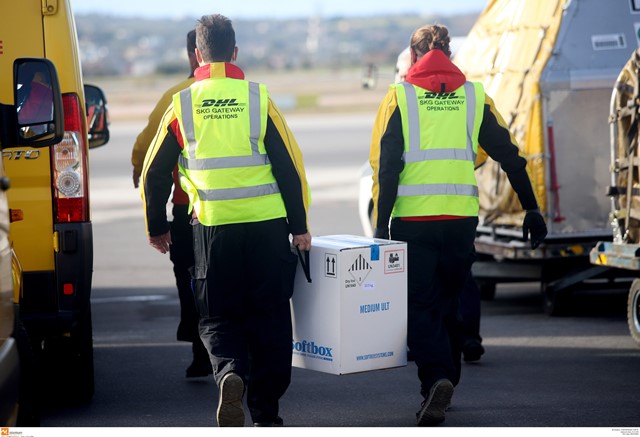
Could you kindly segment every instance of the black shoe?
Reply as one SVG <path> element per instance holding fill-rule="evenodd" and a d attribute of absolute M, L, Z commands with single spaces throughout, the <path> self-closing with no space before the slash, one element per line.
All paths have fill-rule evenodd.
<path fill-rule="evenodd" d="M 192 347 L 193 361 L 186 371 L 186 378 L 205 377 L 214 373 L 208 352 L 199 338 L 198 340 L 192 343 Z"/>
<path fill-rule="evenodd" d="M 186 378 L 205 377 L 213 374 L 213 371 L 211 363 L 208 359 L 205 361 L 198 359 L 194 358 L 193 362 L 190 365 L 186 370 Z"/>
<path fill-rule="evenodd" d="M 282 427 L 284 426 L 282 417 L 275 417 L 277 418 L 270 422 L 254 422 L 253 426 L 256 427 Z"/>
<path fill-rule="evenodd" d="M 220 384 L 219 393 L 219 400 L 217 412 L 218 427 L 240 427 L 244 426 L 244 408 L 243 403 L 244 383 L 241 377 L 237 373 L 230 372 L 223 377 Z"/>
<path fill-rule="evenodd" d="M 485 350 L 481 343 L 477 340 L 466 340 L 463 346 L 463 358 L 465 362 L 472 362 L 480 360 L 481 356 L 484 354 Z"/>
<path fill-rule="evenodd" d="M 450 404 L 454 389 L 453 385 L 448 379 L 439 379 L 431 388 L 428 397 L 422 402 L 420 411 L 416 413 L 417 423 L 418 426 L 433 426 L 442 423 L 445 419 L 445 412 Z"/>

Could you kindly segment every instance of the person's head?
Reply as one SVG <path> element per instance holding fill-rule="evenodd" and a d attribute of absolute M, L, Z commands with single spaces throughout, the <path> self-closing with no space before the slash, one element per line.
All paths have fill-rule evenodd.
<path fill-rule="evenodd" d="M 195 29 L 188 32 L 186 42 L 186 48 L 189 62 L 191 69 L 191 73 L 198 67 L 198 63 L 197 58 L 195 53 L 196 45 L 196 33 Z"/>
<path fill-rule="evenodd" d="M 443 25 L 427 25 L 418 29 L 412 34 L 410 42 L 411 58 L 412 65 L 413 64 L 432 49 L 440 49 L 447 57 L 451 57 L 449 30 Z"/>
<path fill-rule="evenodd" d="M 196 26 L 196 52 L 199 64 L 215 62 L 230 62 L 235 60 L 237 55 L 237 50 L 234 30 L 231 21 L 226 17 L 219 14 L 201 16 Z"/>
<path fill-rule="evenodd" d="M 395 82 L 398 83 L 404 81 L 408 72 L 408 71 L 411 66 L 411 54 L 410 49 L 411 48 L 407 47 L 400 53 L 397 59 L 395 74 Z"/>

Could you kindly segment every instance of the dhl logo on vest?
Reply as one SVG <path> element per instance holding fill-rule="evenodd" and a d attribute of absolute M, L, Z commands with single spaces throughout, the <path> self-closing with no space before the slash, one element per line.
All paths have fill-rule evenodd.
<path fill-rule="evenodd" d="M 418 97 L 419 103 L 421 106 L 426 104 L 428 111 L 440 110 L 459 111 L 461 106 L 465 104 L 465 97 L 463 96 L 457 95 L 455 91 L 451 92 L 434 92 L 426 91 L 424 94 Z"/>

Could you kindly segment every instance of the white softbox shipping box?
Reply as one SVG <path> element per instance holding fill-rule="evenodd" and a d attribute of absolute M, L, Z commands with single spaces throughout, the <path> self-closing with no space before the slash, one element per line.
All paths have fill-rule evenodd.
<path fill-rule="evenodd" d="M 313 237 L 309 263 L 311 283 L 308 282 L 300 263 L 296 275 L 294 294 L 291 300 L 293 323 L 293 366 L 335 374 L 343 374 L 403 366 L 407 365 L 407 252 L 406 243 L 402 242 L 347 235 Z"/>

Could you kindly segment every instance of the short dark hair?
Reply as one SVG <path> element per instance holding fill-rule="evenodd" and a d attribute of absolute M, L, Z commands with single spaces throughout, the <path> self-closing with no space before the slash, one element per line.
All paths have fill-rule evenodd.
<path fill-rule="evenodd" d="M 189 55 L 194 54 L 196 46 L 196 33 L 195 29 L 188 32 L 187 37 L 186 44 L 186 48 L 187 52 Z"/>
<path fill-rule="evenodd" d="M 231 61 L 236 46 L 235 33 L 231 21 L 225 16 L 218 14 L 206 15 L 201 17 L 196 26 L 196 40 L 197 46 L 202 55 L 203 61 L 208 62 L 226 62 Z"/>

